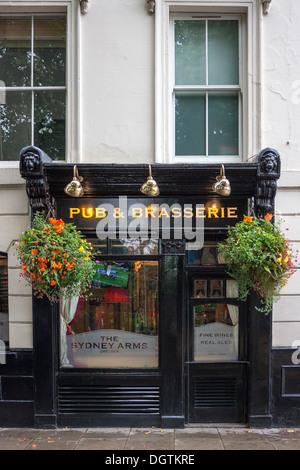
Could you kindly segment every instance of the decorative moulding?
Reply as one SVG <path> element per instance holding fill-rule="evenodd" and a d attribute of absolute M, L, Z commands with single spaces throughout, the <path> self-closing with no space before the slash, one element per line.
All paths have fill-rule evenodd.
<path fill-rule="evenodd" d="M 272 0 L 262 0 L 262 2 L 263 14 L 267 15 L 269 13 L 270 7 Z"/>
<path fill-rule="evenodd" d="M 146 6 L 149 14 L 154 14 L 155 12 L 155 10 L 156 0 L 146 0 Z"/>
<path fill-rule="evenodd" d="M 89 0 L 79 0 L 80 4 L 80 10 L 82 14 L 86 14 L 90 6 L 90 4 Z"/>
<path fill-rule="evenodd" d="M 153 14 L 155 13 L 156 0 L 146 0 L 146 5 L 148 12 L 148 13 Z M 269 12 L 272 0 L 262 0 L 263 15 L 267 15 Z M 81 4 L 84 3 L 89 3 L 82 0 L 80 0 Z"/>

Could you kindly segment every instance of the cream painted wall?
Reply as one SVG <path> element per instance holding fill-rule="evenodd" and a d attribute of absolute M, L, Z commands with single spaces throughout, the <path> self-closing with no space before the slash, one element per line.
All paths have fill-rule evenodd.
<path fill-rule="evenodd" d="M 263 147 L 269 146 L 278 150 L 281 156 L 282 168 L 282 175 L 278 183 L 278 191 L 276 199 L 276 220 L 281 223 L 286 236 L 292 241 L 295 250 L 300 250 L 300 134 L 300 33 L 299 25 L 300 17 L 300 2 L 293 0 L 273 0 L 269 15 L 263 17 L 263 54 L 262 58 L 263 78 L 262 87 L 263 109 Z M 294 341 L 300 340 L 300 271 L 297 270 L 281 293 L 279 301 L 274 305 L 273 322 L 273 346 L 290 347 Z M 300 256 L 298 256 L 298 269 Z"/>
<path fill-rule="evenodd" d="M 147 162 L 154 162 L 154 17 L 149 15 L 146 9 L 144 0 L 121 0 L 117 1 L 93 0 L 89 12 L 81 18 L 81 61 L 82 153 L 82 160 L 86 162 L 118 163 Z"/>
<path fill-rule="evenodd" d="M 25 285 L 23 280 L 19 275 L 21 271 L 19 265 L 14 248 L 14 241 L 18 240 L 22 231 L 26 229 L 30 221 L 29 208 L 29 203 L 26 192 L 24 181 L 20 176 L 18 167 L 12 168 L 6 168 L 2 166 L 0 170 L 0 251 L 8 253 L 8 275 L 9 297 L 9 323 L 8 328 L 9 342 L 10 348 L 32 348 L 32 319 L 31 288 Z"/>

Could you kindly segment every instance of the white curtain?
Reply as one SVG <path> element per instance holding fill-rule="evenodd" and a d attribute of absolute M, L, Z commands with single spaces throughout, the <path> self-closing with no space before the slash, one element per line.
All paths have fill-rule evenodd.
<path fill-rule="evenodd" d="M 239 314 L 239 310 L 238 306 L 234 305 L 227 304 L 227 305 L 229 311 L 230 317 L 234 327 L 234 340 L 237 357 L 238 357 L 238 328 Z M 234 298 L 238 298 L 238 285 L 236 281 L 234 280 L 227 280 L 226 283 L 226 293 L 227 297 Z"/>
<path fill-rule="evenodd" d="M 60 346 L 61 344 L 60 352 L 61 366 L 66 367 L 71 367 L 68 357 L 67 350 L 67 335 L 66 337 L 67 330 L 67 326 L 73 319 L 75 315 L 77 308 L 79 297 L 73 297 L 70 299 L 62 299 L 61 303 L 60 314 Z"/>
<path fill-rule="evenodd" d="M 219 265 L 220 264 L 225 264 L 225 260 L 223 255 L 219 253 L 217 255 Z"/>

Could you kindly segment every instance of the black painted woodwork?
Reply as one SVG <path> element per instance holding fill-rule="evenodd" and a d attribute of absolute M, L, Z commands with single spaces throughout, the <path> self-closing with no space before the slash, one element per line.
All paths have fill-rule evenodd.
<path fill-rule="evenodd" d="M 244 306 L 245 312 L 240 341 L 242 352 L 238 363 L 198 365 L 189 360 L 189 285 L 192 274 L 200 274 L 194 267 L 186 267 L 184 240 L 161 240 L 160 261 L 160 364 L 158 369 L 148 370 L 66 370 L 59 368 L 58 309 L 46 300 L 33 299 L 33 322 L 34 346 L 32 351 L 13 351 L 8 349 L 7 364 L 0 366 L 0 426 L 31 426 L 47 428 L 58 426 L 147 426 L 180 427 L 198 420 L 211 421 L 212 411 L 227 400 L 230 406 L 219 408 L 219 417 L 226 421 L 244 422 L 256 427 L 291 426 L 300 422 L 299 366 L 291 363 L 292 349 L 271 348 L 271 315 L 266 316 L 254 309 L 259 300 L 252 294 Z M 261 151 L 253 163 L 226 164 L 226 175 L 232 186 L 231 200 L 240 201 L 258 216 L 273 211 L 276 192 L 276 182 L 280 175 L 280 158 L 276 150 L 268 148 Z M 36 210 L 55 211 L 69 200 L 63 189 L 73 176 L 73 164 L 54 162 L 38 148 L 28 147 L 22 150 L 20 158 L 20 172 L 25 181 L 33 215 Z M 148 176 L 148 164 L 78 164 L 79 173 L 83 178 L 84 197 L 80 202 L 94 198 L 116 198 L 122 194 L 141 201 L 140 187 Z M 181 164 L 166 165 L 152 164 L 152 173 L 160 188 L 160 197 L 168 201 L 179 200 L 183 203 L 195 197 L 201 203 L 206 199 L 215 196 L 212 186 L 220 172 L 220 165 Z M 221 396 L 221 401 L 204 406 L 209 390 L 222 387 L 222 380 L 229 393 Z M 212 227 L 206 233 L 207 239 L 220 240 L 226 235 L 226 227 Z M 94 398 L 91 410 L 86 404 L 91 393 Z M 209 269 L 201 269 L 201 276 L 209 275 Z M 223 276 L 225 271 L 216 268 Z M 132 398 L 127 404 L 126 395 Z M 105 405 L 100 399 L 105 396 Z M 111 412 L 114 406 L 118 412 Z M 93 234 L 90 226 L 88 233 Z"/>

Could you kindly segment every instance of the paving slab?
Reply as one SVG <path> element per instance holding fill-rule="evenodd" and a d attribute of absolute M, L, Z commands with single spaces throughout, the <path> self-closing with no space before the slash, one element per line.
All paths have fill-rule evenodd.
<path fill-rule="evenodd" d="M 84 437 L 79 440 L 76 445 L 74 450 L 103 450 L 101 451 L 108 450 L 124 450 L 126 444 L 127 438 L 91 438 L 93 437 L 86 438 Z"/>
<path fill-rule="evenodd" d="M 73 450 L 78 442 L 85 433 L 87 431 L 84 429 L 67 429 L 47 430 L 43 430 L 36 436 L 32 440 L 26 447 L 26 450 Z"/>
<path fill-rule="evenodd" d="M 127 438 L 130 432 L 130 428 L 87 428 L 85 434 L 84 438 L 112 438 L 110 439 L 119 438 Z"/>
<path fill-rule="evenodd" d="M 225 450 L 274 450 L 272 445 L 264 434 L 262 430 L 258 429 L 242 429 L 220 428 L 219 431 L 223 444 Z"/>
<path fill-rule="evenodd" d="M 265 436 L 269 442 L 275 450 L 300 450 L 300 429 L 267 429 L 263 431 Z"/>
<path fill-rule="evenodd" d="M 221 439 L 217 428 L 189 428 L 181 430 L 175 430 L 175 450 L 224 450 L 223 444 Z"/>
<path fill-rule="evenodd" d="M 0 431 L 0 450 L 24 450 L 27 446 L 29 444 L 40 435 L 41 431 L 39 430 L 23 428 L 2 428 Z"/>
<path fill-rule="evenodd" d="M 133 428 L 130 432 L 126 443 L 125 450 L 174 450 L 174 429 L 146 428 L 139 429 L 137 428 Z"/>

